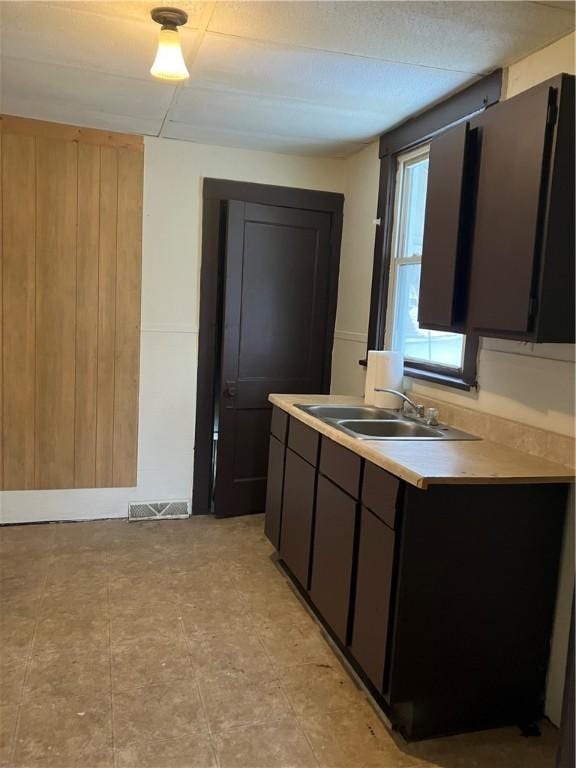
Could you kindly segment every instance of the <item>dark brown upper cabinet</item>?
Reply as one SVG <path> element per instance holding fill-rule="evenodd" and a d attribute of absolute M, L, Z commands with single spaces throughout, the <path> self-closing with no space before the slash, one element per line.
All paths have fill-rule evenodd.
<path fill-rule="evenodd" d="M 479 120 L 482 139 L 472 257 L 468 324 L 486 335 L 540 342 L 574 342 L 574 76 L 560 75 L 486 111 Z"/>
<path fill-rule="evenodd" d="M 428 188 L 419 305 L 419 324 L 426 328 L 537 342 L 574 342 L 574 76 L 563 74 L 490 108 L 468 122 L 442 134 L 431 142 Z"/>
<path fill-rule="evenodd" d="M 470 238 L 473 215 L 473 199 L 476 171 L 478 140 L 478 130 L 466 122 L 444 133 L 431 142 L 430 150 L 425 223 L 418 312 L 419 325 L 424 328 L 457 332 L 465 332 L 468 291 Z"/>

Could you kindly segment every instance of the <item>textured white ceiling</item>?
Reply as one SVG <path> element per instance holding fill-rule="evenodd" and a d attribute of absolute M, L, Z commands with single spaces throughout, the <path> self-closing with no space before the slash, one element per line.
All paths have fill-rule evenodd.
<path fill-rule="evenodd" d="M 569 33 L 574 27 L 573 2 L 410 2 L 175 2 L 189 14 L 189 23 L 182 31 L 183 49 L 192 78 L 182 87 L 153 81 L 148 72 L 154 55 L 158 29 L 148 16 L 155 2 L 29 2 L 25 0 L 0 1 L 1 47 L 0 110 L 6 113 L 91 126 L 202 142 L 303 154 L 348 155 L 391 126 L 500 66 L 507 65 Z"/>

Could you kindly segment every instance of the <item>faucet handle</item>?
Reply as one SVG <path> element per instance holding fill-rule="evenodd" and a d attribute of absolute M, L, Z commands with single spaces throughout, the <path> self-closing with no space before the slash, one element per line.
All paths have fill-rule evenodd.
<path fill-rule="evenodd" d="M 423 405 L 419 405 L 406 401 L 404 401 L 402 410 L 405 416 L 415 416 L 419 418 L 424 418 L 425 409 Z"/>
<path fill-rule="evenodd" d="M 438 422 L 439 412 L 436 408 L 431 407 L 426 409 L 426 423 L 430 426 L 438 426 L 439 420 Z"/>

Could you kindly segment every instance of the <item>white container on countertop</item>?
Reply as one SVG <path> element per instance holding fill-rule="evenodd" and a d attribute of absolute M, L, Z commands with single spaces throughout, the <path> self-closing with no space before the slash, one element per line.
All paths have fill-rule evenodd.
<path fill-rule="evenodd" d="M 365 403 L 379 407 L 390 409 L 400 409 L 402 405 L 402 399 L 389 393 L 382 393 L 374 390 L 388 387 L 402 392 L 403 382 L 404 359 L 402 353 L 390 351 L 369 351 L 367 357 L 367 367 L 365 389 Z"/>

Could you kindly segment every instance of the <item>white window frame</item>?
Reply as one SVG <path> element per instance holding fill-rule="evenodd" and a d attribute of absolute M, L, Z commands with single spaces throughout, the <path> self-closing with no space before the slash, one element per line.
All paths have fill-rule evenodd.
<path fill-rule="evenodd" d="M 427 143 L 400 154 L 396 158 L 396 170 L 394 192 L 393 221 L 387 302 L 387 313 L 385 330 L 384 347 L 390 351 L 393 347 L 393 343 L 397 304 L 397 285 L 399 270 L 402 265 L 422 264 L 422 255 L 409 257 L 398 257 L 399 250 L 405 230 L 406 222 L 406 208 L 402 212 L 401 199 L 404 188 L 404 179 L 406 166 L 416 161 L 429 157 L 431 144 Z M 419 365 L 425 364 L 444 369 L 450 373 L 463 371 L 465 355 L 466 338 L 463 339 L 460 367 L 456 367 L 443 365 L 435 361 L 426 361 L 420 358 L 405 358 L 406 362 Z"/>

